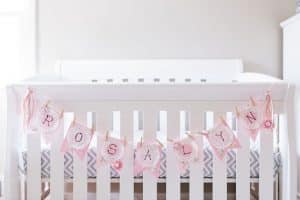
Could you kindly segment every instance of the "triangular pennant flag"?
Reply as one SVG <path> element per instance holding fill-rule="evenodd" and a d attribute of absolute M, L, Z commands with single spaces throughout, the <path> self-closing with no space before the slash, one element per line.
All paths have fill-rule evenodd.
<path fill-rule="evenodd" d="M 222 119 L 217 122 L 213 128 L 209 130 L 204 134 L 208 140 L 208 141 L 216 155 L 221 161 L 227 153 L 229 149 L 239 148 L 241 147 L 239 142 L 233 132 L 225 121 L 225 120 Z"/>
<path fill-rule="evenodd" d="M 92 139 L 94 132 L 92 129 L 90 129 L 83 125 L 75 121 L 73 121 L 70 126 L 68 130 L 65 138 L 62 145 L 61 150 L 63 152 L 71 151 L 77 154 L 77 155 L 80 159 L 84 158 L 88 150 L 89 145 Z"/>
<path fill-rule="evenodd" d="M 189 167 L 191 163 L 194 163 L 200 160 L 200 149 L 202 150 L 196 140 L 197 140 L 196 137 L 200 137 L 201 136 L 192 135 L 188 135 L 188 136 L 182 139 L 180 139 L 172 141 L 172 146 L 176 157 L 178 162 L 178 166 L 181 173 L 182 174 L 186 172 L 186 171 Z"/>
<path fill-rule="evenodd" d="M 149 140 L 141 141 L 141 142 L 137 144 L 137 146 L 135 156 L 135 162 L 134 169 L 135 175 L 145 171 L 151 173 L 154 177 L 159 177 L 160 164 L 162 156 L 162 146 L 157 140 L 153 140 Z"/>
<path fill-rule="evenodd" d="M 262 120 L 262 116 L 260 107 L 256 104 L 254 105 L 249 105 L 245 107 L 241 108 L 240 112 L 239 110 L 238 112 L 237 119 L 238 119 L 240 123 L 239 124 L 243 126 L 244 130 L 247 131 L 248 134 L 252 140 L 256 140 L 259 130 L 261 126 Z"/>
<path fill-rule="evenodd" d="M 98 152 L 98 164 L 100 165 L 104 164 L 108 164 L 118 172 L 120 172 L 123 167 L 123 160 L 125 152 L 125 147 L 126 141 L 124 140 L 108 136 L 102 136 L 101 140 L 103 140 L 102 144 L 100 148 L 100 152 Z"/>
<path fill-rule="evenodd" d="M 62 119 L 63 115 L 63 111 L 53 104 L 53 103 L 48 102 L 42 106 L 37 114 L 36 118 L 35 122 L 36 121 L 38 129 L 40 130 L 47 144 L 48 143 L 52 140 L 52 138 L 53 136 L 56 132 L 58 128 L 61 124 Z"/>

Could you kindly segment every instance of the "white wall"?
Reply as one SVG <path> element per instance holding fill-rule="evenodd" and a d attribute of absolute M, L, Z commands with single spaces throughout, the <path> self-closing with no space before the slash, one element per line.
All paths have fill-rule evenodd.
<path fill-rule="evenodd" d="M 256 71 L 282 77 L 282 36 L 279 23 L 295 12 L 295 0 L 208 0 L 40 0 L 39 5 L 38 34 L 38 62 L 40 72 L 51 72 L 56 59 L 90 59 L 113 58 L 242 58 L 245 62 L 247 71 Z"/>

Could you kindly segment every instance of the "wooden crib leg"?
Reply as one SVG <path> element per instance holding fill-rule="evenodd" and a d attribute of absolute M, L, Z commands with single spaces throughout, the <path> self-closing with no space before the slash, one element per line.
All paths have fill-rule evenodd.
<path fill-rule="evenodd" d="M 275 186 L 275 200 L 279 200 L 279 176 L 280 175 L 276 174 L 275 181 L 274 186 L 275 184 L 274 188 Z"/>
<path fill-rule="evenodd" d="M 251 196 L 254 200 L 258 200 L 259 199 L 258 192 L 258 184 L 254 183 L 251 183 L 250 186 L 250 192 Z"/>
<path fill-rule="evenodd" d="M 42 185 L 41 189 L 42 187 L 41 196 L 41 200 L 46 200 L 47 196 L 48 197 L 50 193 L 50 188 L 49 184 L 46 183 L 48 182 L 44 182 L 43 184 L 42 182 Z M 46 187 L 47 186 L 49 187 Z"/>
<path fill-rule="evenodd" d="M 27 182 L 25 179 L 24 184 L 24 199 L 27 200 Z"/>
<path fill-rule="evenodd" d="M 46 189 L 48 190 L 43 191 L 42 195 L 41 196 L 41 200 L 47 200 L 45 199 L 49 196 L 50 192 L 50 188 Z"/>

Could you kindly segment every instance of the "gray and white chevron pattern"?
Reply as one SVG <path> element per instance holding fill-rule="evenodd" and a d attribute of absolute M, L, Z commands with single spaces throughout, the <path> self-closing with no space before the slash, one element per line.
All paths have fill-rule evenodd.
<path fill-rule="evenodd" d="M 204 167 L 203 169 L 204 177 L 209 178 L 213 177 L 213 151 L 208 147 L 204 149 Z M 90 178 L 95 178 L 97 174 L 96 165 L 97 156 L 96 152 L 97 151 L 93 148 L 88 151 L 87 158 L 87 176 Z M 50 150 L 43 150 L 41 156 L 41 178 L 49 178 L 51 173 L 50 168 Z M 250 174 L 252 178 L 259 178 L 259 150 L 250 150 Z M 227 161 L 227 177 L 232 178 L 236 176 L 236 150 L 232 150 L 228 152 L 226 159 Z M 64 153 L 64 174 L 65 178 L 73 178 L 73 157 L 72 153 Z M 160 178 L 166 178 L 166 165 L 167 167 L 166 158 L 166 153 L 167 152 L 163 151 L 160 169 Z M 273 153 L 274 163 L 274 175 L 278 172 L 281 165 L 281 161 L 280 152 L 275 152 L 277 153 Z M 27 168 L 27 156 L 26 152 L 22 152 L 22 162 L 19 167 L 21 173 L 26 174 Z M 111 178 L 118 178 L 119 176 L 118 172 L 111 168 Z M 181 174 L 182 178 L 189 178 L 189 169 L 185 173 Z M 136 176 L 136 178 L 141 178 L 142 176 L 141 174 Z"/>

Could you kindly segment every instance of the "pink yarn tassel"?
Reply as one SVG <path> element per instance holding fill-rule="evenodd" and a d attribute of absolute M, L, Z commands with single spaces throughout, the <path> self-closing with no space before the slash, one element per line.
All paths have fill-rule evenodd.
<path fill-rule="evenodd" d="M 271 97 L 269 93 L 266 95 L 266 103 L 267 101 L 265 113 L 267 117 L 267 118 L 271 119 L 273 115 L 273 105 Z"/>
<path fill-rule="evenodd" d="M 24 129 L 28 129 L 30 126 L 35 110 L 36 102 L 34 98 L 34 94 L 32 90 L 30 89 L 28 89 L 28 91 L 26 95 L 23 100 L 23 125 Z"/>

